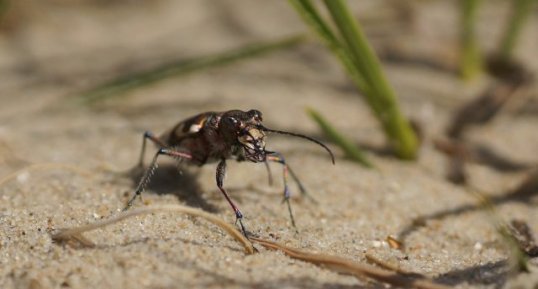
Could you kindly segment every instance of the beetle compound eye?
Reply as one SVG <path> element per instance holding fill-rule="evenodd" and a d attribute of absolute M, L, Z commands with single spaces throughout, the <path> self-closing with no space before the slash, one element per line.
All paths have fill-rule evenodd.
<path fill-rule="evenodd" d="M 237 128 L 241 126 L 241 122 L 237 119 L 233 117 L 228 117 L 226 118 L 225 119 L 226 123 L 230 126 Z"/>
<path fill-rule="evenodd" d="M 258 121 L 262 121 L 262 113 L 260 111 L 253 109 L 249 111 L 248 112 L 248 113 L 254 120 Z"/>

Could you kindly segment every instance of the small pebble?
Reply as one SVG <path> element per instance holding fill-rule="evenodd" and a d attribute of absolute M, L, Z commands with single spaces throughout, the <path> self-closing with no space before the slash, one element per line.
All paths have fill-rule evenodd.
<path fill-rule="evenodd" d="M 25 171 L 18 174 L 16 178 L 17 182 L 22 183 L 20 184 L 27 182 L 30 176 L 30 173 L 27 171 Z"/>
<path fill-rule="evenodd" d="M 373 246 L 373 247 L 378 248 L 382 246 L 382 242 L 380 241 L 376 241 L 378 240 L 372 242 Z"/>

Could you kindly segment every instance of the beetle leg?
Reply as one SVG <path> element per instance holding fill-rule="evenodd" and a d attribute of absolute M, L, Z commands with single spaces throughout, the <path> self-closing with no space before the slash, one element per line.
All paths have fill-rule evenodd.
<path fill-rule="evenodd" d="M 287 166 L 287 170 L 288 170 L 290 175 L 292 178 L 296 183 L 299 188 L 301 195 L 306 197 L 310 199 L 313 203 L 318 203 L 308 192 L 293 170 L 285 161 L 285 160 L 281 154 L 277 152 L 269 152 L 272 154 L 267 156 L 267 160 L 277 162 L 285 166 Z"/>
<path fill-rule="evenodd" d="M 288 209 L 290 217 L 291 222 L 294 228 L 296 228 L 296 225 L 289 198 L 290 198 L 290 193 L 287 182 L 288 177 L 288 173 L 290 173 L 292 177 L 298 184 L 300 188 L 302 193 L 303 193 L 304 188 L 298 180 L 293 172 L 291 171 L 284 158 L 281 154 L 272 151 L 272 154 L 266 156 L 266 161 L 270 161 L 277 162 L 283 165 L 283 184 L 284 182 L 283 202 L 286 202 Z"/>
<path fill-rule="evenodd" d="M 273 178 L 271 169 L 267 160 L 264 161 L 264 162 L 266 169 L 268 177 L 268 182 L 269 186 L 272 186 L 273 184 Z M 236 160 L 239 162 L 242 162 L 246 160 L 247 159 L 243 156 L 239 156 Z"/>
<path fill-rule="evenodd" d="M 268 162 L 267 160 L 264 161 L 266 169 L 268 176 L 268 182 L 269 186 L 272 186 L 273 182 L 272 172 Z"/>
<path fill-rule="evenodd" d="M 143 168 L 143 162 L 145 154 L 146 146 L 146 140 L 149 139 L 154 143 L 160 147 L 169 147 L 158 138 L 150 131 L 146 131 L 143 135 L 143 139 L 141 151 L 138 164 L 137 167 Z"/>
<path fill-rule="evenodd" d="M 245 228 L 242 222 L 243 215 L 242 214 L 238 208 L 231 199 L 226 191 L 223 187 L 223 183 L 226 172 L 226 160 L 222 159 L 217 166 L 216 173 L 216 179 L 217 185 L 219 189 L 227 200 L 234 211 L 236 216 L 236 223 L 239 222 L 243 235 L 248 238 L 246 229 Z"/>
<path fill-rule="evenodd" d="M 124 211 L 128 210 L 133 204 L 133 203 L 137 197 L 141 197 L 142 192 L 144 191 L 148 184 L 154 172 L 158 166 L 157 160 L 160 155 L 165 155 L 176 158 L 181 159 L 191 159 L 192 157 L 190 154 L 169 149 L 165 148 L 161 148 L 155 155 L 150 165 L 139 182 L 134 195 L 129 201 L 126 206 L 123 210 Z"/>

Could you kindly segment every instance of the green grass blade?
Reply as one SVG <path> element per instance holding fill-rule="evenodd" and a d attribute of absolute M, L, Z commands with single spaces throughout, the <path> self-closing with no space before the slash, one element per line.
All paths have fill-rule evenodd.
<path fill-rule="evenodd" d="M 369 168 L 373 167 L 372 163 L 368 160 L 363 152 L 351 141 L 338 132 L 321 114 L 313 109 L 309 108 L 307 110 L 308 115 L 316 122 L 323 132 L 328 138 L 342 149 L 347 157 L 352 160 L 359 163 L 364 166 Z"/>
<path fill-rule="evenodd" d="M 481 0 L 461 0 L 461 53 L 460 74 L 464 80 L 470 80 L 477 76 L 482 71 L 483 60 L 477 41 L 475 31 L 477 16 Z"/>
<path fill-rule="evenodd" d="M 352 59 L 361 73 L 361 74 L 367 81 L 370 86 L 375 87 L 373 84 L 384 81 L 383 80 L 378 79 L 382 74 L 378 61 L 372 49 L 368 43 L 358 24 L 354 19 L 346 5 L 344 0 L 323 0 L 332 17 L 344 41 L 347 46 L 347 50 L 352 57 Z"/>
<path fill-rule="evenodd" d="M 507 60 L 511 58 L 513 54 L 513 52 L 525 23 L 529 17 L 533 10 L 533 6 L 538 2 L 537 0 L 512 0 L 513 4 L 512 13 L 510 18 L 509 23 L 501 40 L 499 47 L 499 56 L 503 59 Z"/>
<path fill-rule="evenodd" d="M 187 60 L 181 60 L 172 62 L 157 68 L 141 72 L 126 75 L 119 78 L 103 84 L 87 91 L 78 97 L 85 102 L 94 102 L 124 95 L 125 92 L 138 88 L 172 77 L 176 77 L 196 72 L 215 67 L 222 66 L 243 60 L 263 55 L 278 50 L 293 47 L 303 42 L 306 38 L 300 34 L 295 36 L 288 37 L 274 41 L 262 43 L 252 44 L 236 49 L 214 55 Z"/>
<path fill-rule="evenodd" d="M 392 146 L 398 156 L 404 159 L 412 159 L 416 157 L 419 144 L 418 140 L 408 121 L 401 115 L 396 98 L 395 94 L 385 77 L 381 68 L 381 65 L 375 53 L 368 43 L 358 23 L 352 16 L 343 0 L 323 0 L 332 17 L 340 33 L 346 44 L 348 53 L 351 57 L 358 70 L 368 85 L 370 91 L 364 92 L 369 103 L 379 119 Z"/>
<path fill-rule="evenodd" d="M 0 0 L 0 25 L 5 15 L 9 9 L 10 5 L 10 4 L 9 0 Z"/>
<path fill-rule="evenodd" d="M 302 18 L 320 38 L 340 61 L 355 84 L 361 92 L 368 93 L 369 89 L 368 85 L 354 65 L 350 55 L 349 56 L 344 46 L 338 38 L 332 31 L 328 25 L 321 16 L 319 12 L 310 0 L 288 0 Z"/>

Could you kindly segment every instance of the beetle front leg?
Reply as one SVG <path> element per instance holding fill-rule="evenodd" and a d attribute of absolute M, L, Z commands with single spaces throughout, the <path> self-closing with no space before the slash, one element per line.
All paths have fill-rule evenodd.
<path fill-rule="evenodd" d="M 268 162 L 268 160 L 265 160 L 264 162 L 266 169 L 268 177 L 268 182 L 269 186 L 272 186 L 273 182 L 272 172 Z"/>
<path fill-rule="evenodd" d="M 148 184 L 154 172 L 158 166 L 157 162 L 159 155 L 167 155 L 175 158 L 184 159 L 191 159 L 192 157 L 190 154 L 164 148 L 161 148 L 155 155 L 150 165 L 139 182 L 134 195 L 129 201 L 126 206 L 123 210 L 124 211 L 128 210 L 133 204 L 133 203 L 137 197 L 141 197 L 142 192 L 144 191 Z"/>
<path fill-rule="evenodd" d="M 242 222 L 243 215 L 242 214 L 238 208 L 231 199 L 226 191 L 223 187 L 223 183 L 226 172 L 226 160 L 222 159 L 217 166 L 216 175 L 216 179 L 217 185 L 219 189 L 227 200 L 234 211 L 236 216 L 236 223 L 239 222 L 243 235 L 248 238 L 246 229 L 245 228 Z"/>
<path fill-rule="evenodd" d="M 286 202 L 287 204 L 291 222 L 293 227 L 296 228 L 296 225 L 289 198 L 290 198 L 290 193 L 287 181 L 288 177 L 288 173 L 290 173 L 292 177 L 297 183 L 300 189 L 302 194 L 306 193 L 303 186 L 297 178 L 286 162 L 284 158 L 280 153 L 272 152 L 272 154 L 266 156 L 266 160 L 269 161 L 277 162 L 283 165 L 283 179 L 284 187 L 283 198 L 283 202 Z"/>

